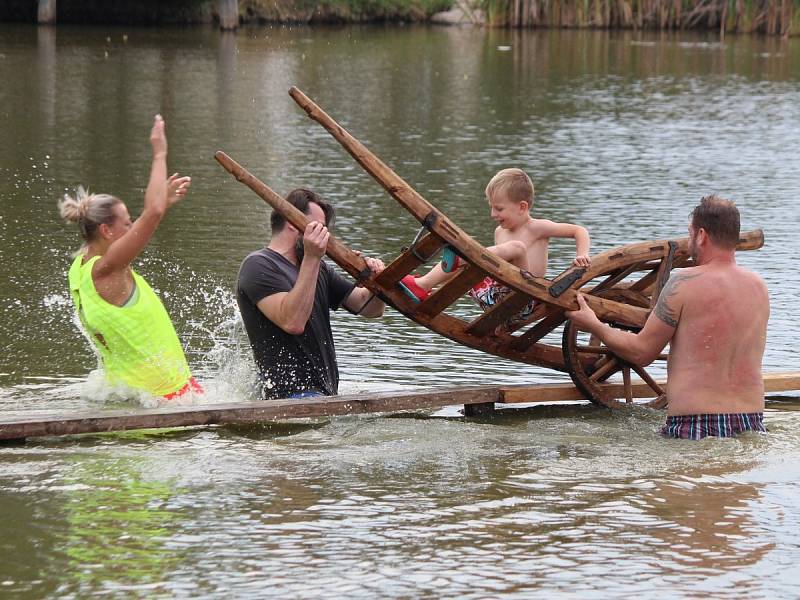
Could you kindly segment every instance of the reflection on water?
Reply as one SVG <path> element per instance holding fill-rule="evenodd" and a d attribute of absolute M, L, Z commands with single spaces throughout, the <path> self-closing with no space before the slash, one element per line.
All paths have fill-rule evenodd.
<path fill-rule="evenodd" d="M 684 235 L 688 212 L 710 190 L 738 200 L 745 228 L 765 227 L 766 248 L 739 256 L 741 262 L 763 274 L 771 290 L 772 312 L 765 365 L 770 370 L 796 369 L 798 212 L 794 206 L 800 163 L 800 47 L 797 40 L 655 34 L 599 32 L 531 32 L 417 28 L 253 29 L 222 35 L 212 29 L 0 28 L 0 239 L 0 345 L 0 410 L 34 412 L 107 406 L 85 398 L 93 354 L 75 329 L 64 276 L 78 236 L 56 219 L 55 199 L 79 183 L 118 194 L 138 212 L 149 163 L 146 135 L 154 111 L 166 114 L 172 169 L 194 176 L 190 198 L 170 214 L 137 267 L 164 299 L 195 370 L 215 402 L 248 399 L 252 363 L 230 292 L 241 257 L 265 242 L 268 213 L 262 202 L 221 170 L 212 159 L 215 149 L 225 150 L 279 192 L 309 184 L 338 206 L 337 236 L 353 247 L 388 260 L 412 239 L 418 225 L 286 96 L 296 84 L 479 241 L 489 243 L 493 230 L 483 198 L 484 185 L 500 167 L 521 166 L 536 183 L 535 215 L 587 225 L 596 252 L 634 241 Z M 142 596 L 449 596 L 624 595 L 669 589 L 670 595 L 730 597 L 792 596 L 797 584 L 798 401 L 790 393 L 766 415 L 770 435 L 692 444 L 662 440 L 654 434 L 664 416 L 648 409 L 613 413 L 585 406 L 539 407 L 483 422 L 455 418 L 351 417 L 289 425 L 100 436 L 0 448 L 0 590 L 31 597 Z M 343 391 L 564 379 L 559 373 L 492 358 L 451 344 L 390 311 L 379 323 L 334 315 Z M 551 251 L 551 277 L 569 265 L 574 249 L 558 242 Z"/>
<path fill-rule="evenodd" d="M 662 417 L 651 411 L 608 412 L 567 405 L 504 415 L 491 424 L 442 419 L 350 417 L 308 427 L 97 436 L 2 451 L 4 508 L 24 496 L 35 548 L 30 556 L 47 566 L 37 582 L 21 567 L 10 568 L 11 589 L 41 591 L 55 584 L 60 594 L 76 598 L 99 592 L 211 595 L 336 595 L 409 597 L 422 595 L 482 597 L 497 595 L 650 593 L 668 584 L 671 594 L 743 597 L 786 596 L 798 583 L 795 569 L 780 568 L 797 561 L 796 472 L 769 467 L 771 447 L 797 447 L 799 437 L 782 418 L 769 436 L 749 435 L 729 441 L 665 442 L 652 435 Z"/>
<path fill-rule="evenodd" d="M 69 586 L 74 585 L 73 577 L 77 575 L 78 583 L 94 586 L 103 584 L 112 574 L 130 585 L 147 584 L 160 579 L 179 565 L 180 557 L 163 545 L 163 540 L 171 535 L 181 518 L 181 512 L 169 509 L 170 499 L 177 492 L 169 481 L 143 481 L 139 473 L 131 473 L 128 461 L 118 460 L 85 463 L 80 456 L 75 456 L 75 471 L 65 475 L 64 486 L 71 490 L 64 505 L 64 532 L 55 547 L 67 557 L 67 570 L 60 573 L 68 575 L 63 583 Z M 135 462 L 134 470 L 140 466 Z"/>

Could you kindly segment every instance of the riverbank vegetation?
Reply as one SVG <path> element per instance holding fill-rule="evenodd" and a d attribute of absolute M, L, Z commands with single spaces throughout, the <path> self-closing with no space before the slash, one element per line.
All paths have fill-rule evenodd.
<path fill-rule="evenodd" d="M 240 23 L 354 23 L 377 22 L 425 22 L 436 13 L 447 10 L 453 5 L 453 0 L 238 0 Z M 122 0 L 112 3 L 105 0 L 57 0 L 56 23 L 94 24 L 136 24 L 141 25 L 179 23 L 185 24 L 210 23 L 218 19 L 218 0 Z M 33 0 L 0 0 L 0 21 L 37 22 L 37 3 Z"/>
<path fill-rule="evenodd" d="M 496 27 L 639 29 L 662 30 L 711 30 L 721 33 L 756 33 L 787 36 L 800 34 L 800 0 L 238 0 L 239 20 L 243 23 L 313 23 L 426 22 L 438 13 L 455 7 L 457 13 L 452 22 L 476 22 Z M 217 0 L 122 0 L 112 3 L 102 0 L 57 0 L 57 23 L 91 23 L 136 24 L 212 22 L 217 19 Z M 36 2 L 29 0 L 5 0 L 0 3 L 0 20 L 36 21 Z"/>
<path fill-rule="evenodd" d="M 325 23 L 407 21 L 408 22 L 424 22 L 436 13 L 447 10 L 452 6 L 452 0 L 239 0 L 240 17 L 247 22 L 284 22 Z"/>
<path fill-rule="evenodd" d="M 715 30 L 721 33 L 760 33 L 786 36 L 800 33 L 800 0 L 484 0 L 489 23 L 495 26 L 526 27 L 609 28 L 675 30 Z"/>

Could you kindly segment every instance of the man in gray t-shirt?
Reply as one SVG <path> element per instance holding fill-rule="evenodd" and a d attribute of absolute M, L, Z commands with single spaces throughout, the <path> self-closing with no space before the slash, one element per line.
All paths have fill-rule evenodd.
<path fill-rule="evenodd" d="M 308 189 L 296 189 L 287 196 L 288 201 L 311 218 L 305 232 L 298 231 L 277 212 L 273 212 L 271 220 L 272 237 L 267 248 L 249 254 L 243 261 L 238 274 L 236 296 L 260 376 L 264 398 L 274 398 L 337 394 L 338 389 L 338 368 L 328 312 L 341 306 L 352 312 L 367 317 L 381 317 L 386 306 L 368 290 L 355 285 L 338 274 L 323 259 L 329 237 L 327 226 L 333 222 L 333 208 Z M 365 258 L 368 267 L 377 274 L 385 267 L 380 260 Z"/>

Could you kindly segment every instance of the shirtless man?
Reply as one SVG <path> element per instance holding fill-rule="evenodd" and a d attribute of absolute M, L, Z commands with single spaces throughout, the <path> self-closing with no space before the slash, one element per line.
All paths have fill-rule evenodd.
<path fill-rule="evenodd" d="M 643 329 L 636 334 L 615 329 L 601 322 L 579 294 L 578 299 L 580 310 L 566 313 L 580 328 L 596 335 L 619 356 L 633 364 L 647 365 L 659 355 L 667 343 L 671 343 L 668 364 L 668 419 L 661 431 L 663 436 L 697 439 L 710 435 L 727 437 L 743 431 L 766 431 L 763 424 L 764 391 L 761 367 L 770 308 L 766 286 L 759 276 L 736 265 L 735 246 L 738 240 L 740 223 L 738 208 L 732 202 L 713 195 L 704 198 L 692 213 L 689 228 L 689 250 L 696 266 L 672 273 Z"/>

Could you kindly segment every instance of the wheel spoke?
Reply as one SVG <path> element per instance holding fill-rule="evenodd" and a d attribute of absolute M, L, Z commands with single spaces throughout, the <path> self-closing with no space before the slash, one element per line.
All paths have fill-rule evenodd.
<path fill-rule="evenodd" d="M 624 385 L 625 397 L 627 403 L 633 403 L 633 396 L 631 382 L 631 371 L 630 367 L 626 365 L 622 368 L 623 381 Z"/>
<path fill-rule="evenodd" d="M 612 354 L 611 350 L 606 347 L 598 346 L 577 346 L 576 348 L 577 352 L 581 353 L 596 354 L 603 354 L 605 355 Z"/>
<path fill-rule="evenodd" d="M 614 354 L 597 336 L 579 328 L 571 321 L 565 325 L 562 340 L 562 350 L 566 369 L 578 389 L 595 404 L 611 408 L 636 405 L 637 390 L 641 388 L 637 376 L 651 389 L 653 397 L 661 396 L 664 392 L 662 388 L 645 369 L 631 364 Z M 648 308 L 651 299 L 648 291 L 657 285 L 659 271 L 664 272 L 668 263 L 662 258 L 638 264 L 634 270 L 627 267 L 618 267 L 607 273 L 611 277 L 606 284 L 613 283 L 608 289 L 600 289 L 596 297 L 623 303 L 627 305 Z M 643 276 L 632 284 L 627 281 L 617 281 L 613 279 L 624 272 L 644 271 Z M 619 373 L 622 385 L 605 386 L 603 382 Z M 667 349 L 657 357 L 663 362 L 668 358 Z M 617 389 L 613 394 L 608 389 Z M 611 327 L 620 326 L 612 322 Z"/>
<path fill-rule="evenodd" d="M 601 367 L 593 373 L 589 378 L 591 381 L 596 382 L 600 380 L 606 375 L 610 373 L 615 370 L 619 363 L 617 357 L 612 355 L 610 359 Z"/>
<path fill-rule="evenodd" d="M 664 389 L 650 376 L 644 368 L 634 365 L 633 364 L 633 369 L 650 388 L 655 391 L 657 396 L 659 396 L 665 393 Z"/>
<path fill-rule="evenodd" d="M 657 409 L 663 409 L 667 407 L 668 403 L 666 394 L 662 394 L 648 404 L 649 407 Z"/>

